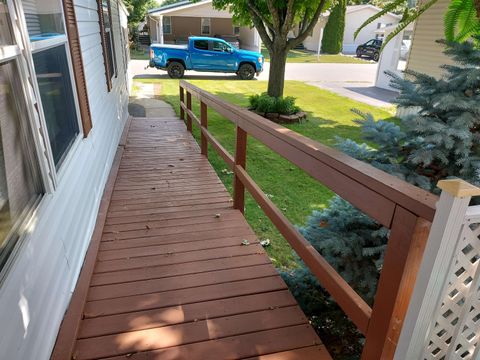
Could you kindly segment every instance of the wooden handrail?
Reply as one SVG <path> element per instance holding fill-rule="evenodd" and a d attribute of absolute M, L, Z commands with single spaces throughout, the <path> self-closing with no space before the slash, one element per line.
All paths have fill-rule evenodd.
<path fill-rule="evenodd" d="M 210 143 L 234 172 L 234 207 L 244 212 L 244 190 L 247 189 L 272 222 L 346 314 L 366 337 L 362 360 L 391 359 L 394 353 L 428 234 L 430 224 L 435 213 L 436 196 L 336 150 L 321 144 L 238 106 L 229 103 L 183 80 L 180 82 L 181 118 L 187 117 L 187 129 L 191 131 L 192 118 L 201 130 L 202 153 L 206 155 L 206 142 Z M 266 195 L 248 174 L 246 168 L 247 135 L 252 136 L 275 152 L 294 164 L 384 226 L 391 230 L 373 309 L 356 293 L 296 229 Z M 207 129 L 207 107 L 211 108 L 236 125 L 236 151 L 234 157 L 226 151 Z M 191 103 L 192 96 L 200 101 L 201 120 L 193 113 Z M 187 104 L 185 104 L 184 91 L 186 91 Z"/>

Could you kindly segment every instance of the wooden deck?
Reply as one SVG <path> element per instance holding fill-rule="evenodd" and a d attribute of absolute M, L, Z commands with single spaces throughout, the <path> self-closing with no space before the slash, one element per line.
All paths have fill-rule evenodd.
<path fill-rule="evenodd" d="M 128 134 L 121 147 L 105 194 L 96 229 L 77 287 L 61 328 L 52 359 L 118 359 L 141 360 L 200 359 L 330 359 L 329 355 L 273 266 L 254 233 L 239 211 L 233 209 L 231 198 L 206 158 L 200 154 L 199 147 L 179 119 L 156 119 L 134 118 L 129 126 Z"/>

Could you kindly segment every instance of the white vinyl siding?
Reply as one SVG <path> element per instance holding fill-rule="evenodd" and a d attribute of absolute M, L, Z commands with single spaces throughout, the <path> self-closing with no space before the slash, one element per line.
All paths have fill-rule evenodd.
<path fill-rule="evenodd" d="M 440 0 L 429 9 L 420 17 L 415 26 L 411 50 L 407 66 L 407 69 L 431 75 L 436 77 L 440 77 L 442 73 L 441 65 L 450 64 L 451 60 L 443 54 L 444 47 L 435 41 L 444 38 L 444 16 L 450 0 Z"/>
<path fill-rule="evenodd" d="M 116 47 L 116 57 L 120 73 L 113 81 L 112 92 L 107 92 L 98 21 L 97 4 L 94 0 L 76 0 L 75 5 L 93 126 L 89 136 L 75 144 L 62 168 L 57 187 L 53 193 L 45 196 L 38 209 L 31 227 L 31 234 L 24 240 L 21 248 L 17 249 L 17 255 L 8 275 L 0 288 L 0 357 L 7 359 L 24 359 L 47 360 L 54 345 L 59 327 L 76 283 L 93 230 L 101 197 L 127 116 L 127 104 L 128 100 L 127 81 L 120 46 Z M 116 1 L 112 0 L 112 28 L 116 44 L 120 44 L 120 26 Z"/>

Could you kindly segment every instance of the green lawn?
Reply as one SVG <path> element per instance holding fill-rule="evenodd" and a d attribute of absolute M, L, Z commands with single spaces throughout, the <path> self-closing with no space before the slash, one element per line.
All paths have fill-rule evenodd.
<path fill-rule="evenodd" d="M 367 64 L 371 62 L 364 60 L 351 56 L 347 56 L 339 54 L 338 55 L 322 54 L 318 57 L 315 53 L 303 50 L 291 50 L 287 58 L 287 63 L 346 63 L 363 64 Z M 265 57 L 266 62 L 270 60 L 269 52 L 263 47 L 262 53 Z"/>
<path fill-rule="evenodd" d="M 322 208 L 332 196 L 331 192 L 302 171 L 264 146 L 253 138 L 249 137 L 247 171 L 271 199 L 285 214 L 292 224 L 302 225 L 312 210 Z M 295 81 L 286 81 L 285 94 L 297 97 L 297 104 L 308 113 L 308 119 L 300 124 L 288 125 L 287 127 L 317 141 L 334 146 L 336 136 L 347 137 L 358 140 L 360 133 L 358 126 L 352 121 L 357 117 L 349 110 L 353 108 L 374 114 L 376 118 L 392 118 L 391 112 L 353 101 L 324 90 Z M 251 197 L 247 196 L 245 213 L 247 220 L 261 239 L 271 239 L 271 246 L 267 248 L 269 255 L 278 267 L 290 267 L 295 265 L 291 249 Z M 263 81 L 250 81 L 228 80 L 217 81 L 205 80 L 190 81 L 200 87 L 219 96 L 224 99 L 242 106 L 248 106 L 248 96 L 255 93 L 260 93 L 266 90 L 267 83 Z M 209 129 L 228 151 L 233 154 L 235 140 L 234 125 L 209 108 Z M 173 105 L 178 114 L 179 109 L 178 80 L 153 80 L 142 80 L 146 82 L 158 81 L 162 83 L 162 93 L 161 98 Z M 221 158 L 210 147 L 209 158 L 216 171 L 231 193 L 232 190 L 232 175 Z M 198 101 L 193 100 L 194 112 L 199 113 Z M 194 125 L 194 133 L 198 140 L 199 132 Z"/>
<path fill-rule="evenodd" d="M 149 60 L 149 57 L 148 52 L 146 49 L 145 51 L 134 49 L 130 49 L 130 56 L 132 60 Z"/>

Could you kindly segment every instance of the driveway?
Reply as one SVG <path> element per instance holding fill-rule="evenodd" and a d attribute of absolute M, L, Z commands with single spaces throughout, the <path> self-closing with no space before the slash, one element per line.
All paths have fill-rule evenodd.
<path fill-rule="evenodd" d="M 374 87 L 377 69 L 377 64 L 368 64 L 304 63 L 287 63 L 285 75 L 285 80 L 291 80 L 302 81 L 312 85 L 332 91 L 336 93 L 370 105 L 382 107 L 387 107 L 392 105 L 392 101 L 398 93 Z M 166 72 L 150 68 L 144 69 L 149 63 L 145 60 L 132 60 L 130 64 L 132 77 L 155 78 L 168 78 Z M 236 75 L 232 74 L 214 73 L 186 72 L 185 79 L 236 79 Z M 269 62 L 265 63 L 265 69 L 258 78 L 258 80 L 268 80 L 268 76 Z"/>

